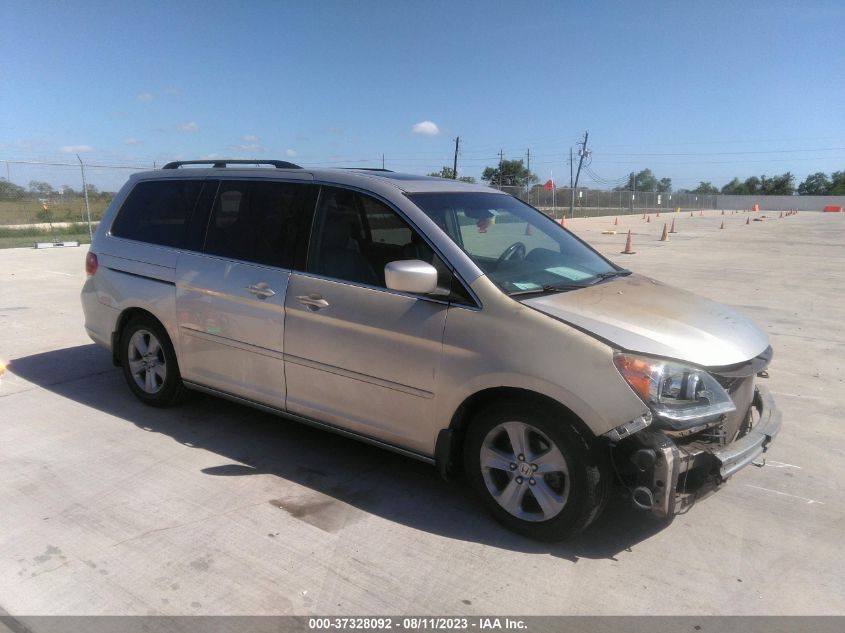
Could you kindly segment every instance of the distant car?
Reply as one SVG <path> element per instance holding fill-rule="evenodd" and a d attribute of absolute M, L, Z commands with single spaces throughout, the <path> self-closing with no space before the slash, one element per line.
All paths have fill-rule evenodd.
<path fill-rule="evenodd" d="M 508 528 L 537 539 L 558 540 L 576 533 L 597 519 L 614 484 L 623 488 L 636 506 L 668 518 L 760 456 L 780 429 L 780 416 L 765 389 L 754 382 L 773 356 L 766 335 L 734 310 L 616 266 L 538 210 L 507 194 L 481 186 L 379 170 L 308 170 L 277 160 L 262 168 L 254 161 L 215 161 L 209 168 L 182 161 L 131 177 L 108 209 L 88 252 L 82 298 L 88 335 L 111 352 L 133 393 L 147 405 L 166 406 L 176 403 L 188 388 L 210 393 L 381 446 L 436 465 L 445 476 L 462 469 L 487 508 Z"/>

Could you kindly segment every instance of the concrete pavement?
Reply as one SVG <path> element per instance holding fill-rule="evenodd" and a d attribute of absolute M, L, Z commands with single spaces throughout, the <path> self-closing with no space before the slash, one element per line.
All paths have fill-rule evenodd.
<path fill-rule="evenodd" d="M 747 467 L 720 490 L 666 527 L 616 501 L 588 533 L 569 543 L 551 545 L 532 542 L 507 532 L 487 516 L 462 482 L 445 483 L 425 464 L 199 394 L 180 408 L 162 411 L 145 407 L 133 398 L 107 353 L 91 344 L 84 333 L 78 295 L 82 283 L 85 250 L 0 250 L 0 358 L 11 362 L 0 387 L 0 609 L 18 614 L 845 614 L 842 537 L 845 502 L 845 431 L 842 426 L 845 301 L 845 219 L 838 214 L 805 214 L 744 225 L 749 214 L 690 216 L 679 213 L 669 242 L 657 241 L 669 214 L 646 224 L 639 216 L 570 220 L 567 227 L 622 265 L 739 308 L 769 333 L 776 353 L 767 382 L 784 414 L 784 427 L 764 469 Z M 637 255 L 620 255 L 629 227 Z"/>

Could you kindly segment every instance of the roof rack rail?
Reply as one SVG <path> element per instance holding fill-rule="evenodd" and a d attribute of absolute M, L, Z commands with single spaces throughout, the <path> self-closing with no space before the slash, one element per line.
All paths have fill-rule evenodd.
<path fill-rule="evenodd" d="M 229 165 L 271 165 L 279 169 L 302 169 L 301 166 L 286 161 L 272 160 L 227 159 L 216 159 L 212 160 L 201 160 L 173 161 L 164 165 L 161 169 L 177 169 L 186 165 L 210 165 L 214 168 L 225 168 Z"/>
<path fill-rule="evenodd" d="M 382 168 L 357 167 L 341 167 L 338 169 L 351 170 L 367 171 L 384 172 L 391 172 L 392 174 L 393 170 Z"/>

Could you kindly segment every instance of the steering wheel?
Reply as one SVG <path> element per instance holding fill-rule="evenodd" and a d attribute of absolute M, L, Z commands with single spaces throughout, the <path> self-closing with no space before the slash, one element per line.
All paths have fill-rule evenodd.
<path fill-rule="evenodd" d="M 527 250 L 524 243 L 517 241 L 507 247 L 499 257 L 496 263 L 497 268 L 504 262 L 510 259 L 518 258 L 519 259 L 524 259 L 526 255 Z"/>

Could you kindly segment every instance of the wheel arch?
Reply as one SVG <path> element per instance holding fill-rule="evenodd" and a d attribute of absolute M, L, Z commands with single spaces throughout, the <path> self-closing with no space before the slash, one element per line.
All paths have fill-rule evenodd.
<path fill-rule="evenodd" d="M 438 435 L 435 451 L 435 459 L 438 470 L 444 478 L 462 468 L 463 442 L 466 430 L 476 413 L 493 402 L 502 401 L 515 401 L 542 407 L 553 412 L 572 426 L 588 445 L 595 443 L 596 437 L 587 424 L 569 408 L 558 401 L 544 394 L 523 388 L 500 386 L 482 389 L 468 396 L 456 409 L 450 421 L 449 427 L 441 430 Z"/>
<path fill-rule="evenodd" d="M 115 366 L 120 366 L 120 345 L 119 345 L 123 330 L 132 319 L 139 316 L 145 316 L 151 318 L 159 324 L 164 332 L 169 336 L 166 328 L 160 319 L 154 314 L 148 310 L 140 307 L 135 306 L 123 310 L 118 317 L 112 337 L 111 345 L 112 361 Z M 169 343 L 173 346 L 173 340 Z"/>

